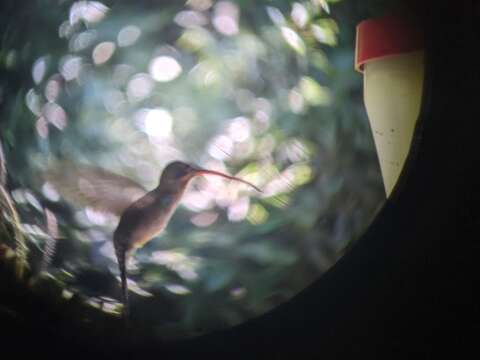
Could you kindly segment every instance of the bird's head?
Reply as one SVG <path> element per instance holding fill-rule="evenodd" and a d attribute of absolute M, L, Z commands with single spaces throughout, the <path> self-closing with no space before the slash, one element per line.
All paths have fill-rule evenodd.
<path fill-rule="evenodd" d="M 193 177 L 201 175 L 211 175 L 220 176 L 232 180 L 244 183 L 252 187 L 258 191 L 262 191 L 258 187 L 240 178 L 235 177 L 215 171 L 204 169 L 179 161 L 175 161 L 168 164 L 162 172 L 160 180 L 160 187 L 171 188 L 184 188 Z"/>
<path fill-rule="evenodd" d="M 169 186 L 167 187 L 177 186 L 188 183 L 188 181 L 195 176 L 196 168 L 189 164 L 179 161 L 175 161 L 168 164 L 164 169 L 161 175 L 160 180 L 160 185 Z"/>

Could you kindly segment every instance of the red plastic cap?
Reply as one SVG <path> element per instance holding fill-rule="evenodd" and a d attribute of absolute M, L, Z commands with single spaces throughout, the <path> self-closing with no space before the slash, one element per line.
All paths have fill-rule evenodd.
<path fill-rule="evenodd" d="M 406 19 L 398 16 L 386 16 L 380 18 L 365 20 L 357 25 L 355 64 L 355 69 L 360 72 L 363 72 L 363 65 L 367 62 L 371 60 L 388 56 L 420 50 L 424 48 L 423 35 L 421 31 Z"/>

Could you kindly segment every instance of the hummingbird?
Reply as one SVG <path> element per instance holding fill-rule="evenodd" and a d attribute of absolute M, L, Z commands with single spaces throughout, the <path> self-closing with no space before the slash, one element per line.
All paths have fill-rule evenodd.
<path fill-rule="evenodd" d="M 143 246 L 161 233 L 168 224 L 177 207 L 189 183 L 194 177 L 202 175 L 213 175 L 240 182 L 248 185 L 260 192 L 262 191 L 251 183 L 240 178 L 179 161 L 175 161 L 168 164 L 161 174 L 158 186 L 152 190 L 148 191 L 135 182 L 127 178 L 96 167 L 84 166 L 67 170 L 63 168 L 60 172 L 52 173 L 45 179 L 55 186 L 64 197 L 91 206 L 96 209 L 109 212 L 120 216 L 119 222 L 113 234 L 113 243 L 120 273 L 122 293 L 123 313 L 124 318 L 128 321 L 129 315 L 129 304 L 127 280 L 127 262 L 134 250 Z"/>

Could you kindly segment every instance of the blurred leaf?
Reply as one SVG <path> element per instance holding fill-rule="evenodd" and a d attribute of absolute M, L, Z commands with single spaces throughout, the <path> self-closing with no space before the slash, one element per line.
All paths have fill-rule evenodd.
<path fill-rule="evenodd" d="M 328 70 L 329 63 L 328 59 L 325 55 L 325 54 L 320 51 L 313 51 L 310 57 L 310 60 L 314 66 L 321 70 L 326 71 Z"/>
<path fill-rule="evenodd" d="M 268 216 L 269 216 L 268 212 L 262 205 L 258 204 L 253 204 L 250 208 L 247 218 L 253 225 L 259 225 L 264 223 L 268 220 Z"/>
<path fill-rule="evenodd" d="M 278 194 L 270 197 L 264 198 L 261 200 L 268 204 L 278 208 L 285 208 L 291 200 L 291 196 L 290 195 L 286 193 L 281 193 L 283 194 Z"/>
<path fill-rule="evenodd" d="M 340 31 L 339 27 L 337 23 L 334 19 L 327 18 L 323 18 L 316 21 L 316 24 L 322 28 L 329 29 L 335 33 L 337 33 Z"/>
<path fill-rule="evenodd" d="M 320 6 L 325 12 L 329 14 L 330 13 L 330 9 L 327 0 L 311 0 L 311 1 L 316 7 Z"/>
<path fill-rule="evenodd" d="M 207 30 L 200 28 L 189 30 L 184 31 L 182 35 L 178 38 L 177 43 L 179 47 L 192 52 L 196 52 L 206 48 L 213 42 L 213 40 L 210 34 Z"/>
<path fill-rule="evenodd" d="M 281 29 L 282 35 L 287 44 L 300 55 L 304 56 L 306 53 L 306 47 L 304 42 L 298 34 L 292 29 L 288 27 L 282 25 Z"/>
<path fill-rule="evenodd" d="M 313 24 L 312 27 L 312 32 L 315 39 L 321 43 L 333 46 L 337 45 L 337 38 L 335 32 L 332 28 L 324 26 Z"/>
<path fill-rule="evenodd" d="M 316 82 L 313 78 L 309 77 L 302 77 L 299 83 L 299 87 L 302 94 L 308 103 L 314 106 L 318 106 L 320 105 L 325 106 L 331 104 L 331 95 L 328 88 L 322 86 Z"/>

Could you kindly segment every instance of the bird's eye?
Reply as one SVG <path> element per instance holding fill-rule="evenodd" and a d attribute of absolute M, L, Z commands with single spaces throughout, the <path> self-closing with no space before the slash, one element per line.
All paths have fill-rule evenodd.
<path fill-rule="evenodd" d="M 183 176 L 189 174 L 190 172 L 190 166 L 186 164 L 182 164 L 182 166 L 178 169 L 178 173 L 176 173 L 180 176 Z"/>

